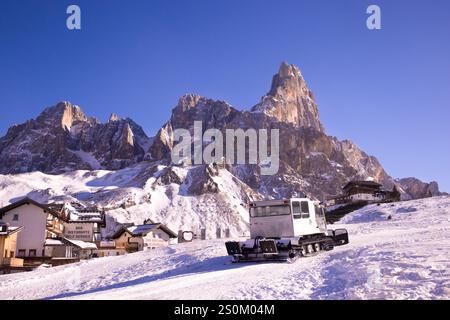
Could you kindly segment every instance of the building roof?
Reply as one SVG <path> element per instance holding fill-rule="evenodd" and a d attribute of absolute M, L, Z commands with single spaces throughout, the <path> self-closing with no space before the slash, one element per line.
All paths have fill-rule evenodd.
<path fill-rule="evenodd" d="M 172 238 L 176 238 L 177 236 L 174 232 L 164 225 L 160 223 L 155 223 L 151 224 L 147 224 L 130 227 L 128 228 L 132 233 L 135 236 L 144 236 L 150 232 L 157 229 L 161 229 L 162 230 L 166 233 Z"/>
<path fill-rule="evenodd" d="M 96 244 L 95 243 L 80 241 L 82 240 L 73 240 L 65 238 L 62 239 L 68 242 L 81 249 L 87 249 L 96 250 L 97 248 Z"/>
<path fill-rule="evenodd" d="M 36 206 L 42 209 L 44 212 L 49 213 L 56 217 L 61 219 L 62 218 L 59 212 L 53 209 L 46 205 L 42 204 L 27 197 L 24 198 L 11 204 L 0 209 L 0 218 L 1 218 L 10 211 L 21 206 L 31 204 Z"/>
<path fill-rule="evenodd" d="M 160 229 L 170 236 L 170 238 L 177 238 L 177 234 L 176 234 L 166 226 L 161 223 L 154 223 L 150 224 L 145 224 L 141 225 L 129 226 L 127 227 L 123 226 L 118 230 L 111 236 L 111 239 L 116 239 L 126 232 L 130 234 L 131 236 L 136 237 L 141 237 L 147 235 L 148 233 L 157 229 Z"/>
<path fill-rule="evenodd" d="M 123 233 L 127 233 L 131 235 L 129 236 L 132 236 L 132 234 L 128 229 L 127 227 L 123 226 L 121 226 L 121 227 L 109 236 L 108 234 L 107 240 L 108 239 L 116 239 L 120 237 Z"/>
<path fill-rule="evenodd" d="M 44 243 L 44 246 L 65 246 L 65 245 L 61 240 L 57 239 L 46 239 Z"/>
<path fill-rule="evenodd" d="M 46 239 L 44 245 L 47 246 L 73 246 L 77 247 L 81 249 L 88 249 L 95 250 L 98 248 L 97 247 L 94 243 L 86 242 L 79 240 L 73 240 L 65 238 L 57 238 L 53 239 Z"/>
<path fill-rule="evenodd" d="M 2 221 L 0 221 L 0 236 L 8 236 L 13 234 L 17 232 L 19 232 L 24 228 L 22 227 L 10 227 L 9 225 Z"/>
<path fill-rule="evenodd" d="M 50 204 L 46 204 L 47 207 L 57 212 L 61 212 L 62 208 L 63 210 L 64 204 L 52 203 L 48 203 Z"/>
<path fill-rule="evenodd" d="M 370 187 L 374 187 L 378 188 L 382 186 L 382 185 L 374 181 L 362 181 L 354 180 L 356 181 L 351 181 L 347 183 L 347 184 L 343 186 L 343 189 L 345 189 L 351 186 L 359 186 Z"/>
<path fill-rule="evenodd" d="M 68 223 L 97 223 L 102 226 L 106 226 L 106 220 L 104 212 L 97 210 L 85 208 L 81 208 L 78 206 L 76 206 L 72 203 L 52 203 L 45 205 L 56 211 L 60 212 L 61 216 L 64 216 L 65 220 L 64 221 Z"/>

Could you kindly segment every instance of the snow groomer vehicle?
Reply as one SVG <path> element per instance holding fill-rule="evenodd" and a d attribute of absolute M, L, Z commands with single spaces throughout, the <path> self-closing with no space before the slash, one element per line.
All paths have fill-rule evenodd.
<path fill-rule="evenodd" d="M 321 251 L 333 250 L 335 246 L 341 246 L 349 243 L 348 233 L 346 229 L 327 230 L 325 215 L 325 208 L 318 202 L 305 197 L 280 200 L 257 201 L 250 203 L 250 239 L 243 241 L 232 241 L 226 242 L 226 248 L 229 255 L 233 257 L 233 262 L 260 261 L 267 261 L 274 260 L 291 262 L 300 257 L 315 255 Z"/>

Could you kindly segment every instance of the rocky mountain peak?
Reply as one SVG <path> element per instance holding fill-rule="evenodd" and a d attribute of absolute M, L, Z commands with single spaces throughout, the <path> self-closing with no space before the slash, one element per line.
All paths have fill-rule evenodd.
<path fill-rule="evenodd" d="M 40 123 L 52 127 L 59 127 L 65 130 L 69 131 L 75 123 L 84 122 L 95 122 L 95 120 L 87 117 L 81 108 L 66 101 L 63 101 L 58 103 L 54 106 L 46 108 L 38 117 L 36 120 Z"/>
<path fill-rule="evenodd" d="M 143 160 L 145 153 L 151 142 L 141 127 L 130 119 L 121 119 L 115 114 L 111 115 L 110 120 L 105 124 L 94 118 L 86 116 L 80 107 L 65 101 L 45 109 L 36 119 L 29 120 L 23 124 L 10 128 L 5 136 L 0 138 L 0 174 L 18 173 L 34 171 L 41 171 L 47 173 L 57 173 L 80 169 L 120 169 Z"/>
<path fill-rule="evenodd" d="M 238 113 L 238 111 L 224 101 L 210 99 L 194 94 L 186 94 L 180 98 L 176 107 L 172 111 L 172 116 L 170 120 L 173 128 L 188 128 L 192 126 L 195 121 L 202 121 L 204 126 L 210 128 L 222 128 L 232 117 Z"/>
<path fill-rule="evenodd" d="M 396 178 L 395 182 L 405 194 L 401 197 L 405 200 L 413 199 L 418 198 L 423 198 L 435 196 L 447 195 L 447 193 L 439 191 L 439 184 L 435 181 L 429 182 L 431 183 L 424 182 L 418 179 L 413 177 L 397 179 Z"/>
<path fill-rule="evenodd" d="M 112 113 L 109 118 L 108 122 L 113 122 L 121 120 L 121 119 L 116 113 Z"/>
<path fill-rule="evenodd" d="M 297 66 L 283 62 L 280 67 L 278 73 L 273 76 L 271 87 L 270 91 L 262 98 L 261 102 L 252 108 L 252 112 L 262 112 L 269 116 L 276 118 L 278 121 L 292 124 L 298 127 L 310 127 L 322 132 L 325 131 L 321 123 L 319 117 L 318 108 L 314 98 L 313 94 L 309 89 L 302 75 L 300 70 Z"/>
<path fill-rule="evenodd" d="M 189 93 L 184 95 L 180 97 L 177 105 L 174 110 L 176 112 L 184 112 L 198 105 L 199 101 L 203 98 L 202 97 L 196 94 Z"/>
<path fill-rule="evenodd" d="M 305 97 L 313 98 L 312 93 L 308 88 L 299 68 L 294 65 L 290 65 L 285 62 L 284 61 L 281 65 L 277 74 L 275 74 L 272 80 L 271 89 L 267 95 L 277 98 L 281 98 L 288 99 L 292 96 L 297 97 L 307 96 Z"/>

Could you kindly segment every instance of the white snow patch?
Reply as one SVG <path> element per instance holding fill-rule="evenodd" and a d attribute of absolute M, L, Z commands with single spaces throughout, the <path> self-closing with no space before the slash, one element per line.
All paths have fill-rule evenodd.
<path fill-rule="evenodd" d="M 97 170 L 101 169 L 101 165 L 100 163 L 91 152 L 87 152 L 80 150 L 76 151 L 68 150 L 71 152 L 75 154 L 84 162 L 90 165 L 90 166 L 93 170 Z"/>

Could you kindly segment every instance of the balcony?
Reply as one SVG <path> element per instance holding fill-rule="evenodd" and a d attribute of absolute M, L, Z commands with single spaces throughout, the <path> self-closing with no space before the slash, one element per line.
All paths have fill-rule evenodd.
<path fill-rule="evenodd" d="M 17 258 L 4 258 L 3 261 L 2 266 L 13 267 L 23 267 L 24 261 L 23 259 Z"/>

